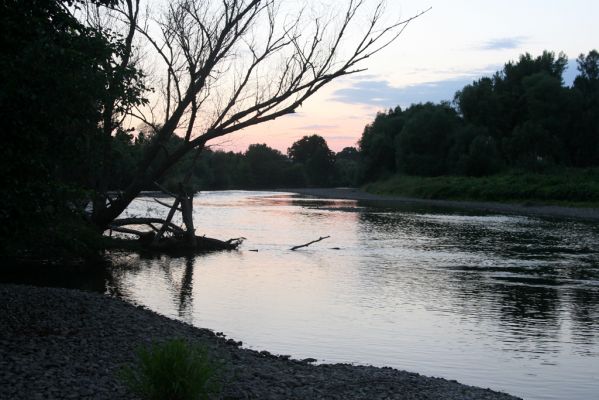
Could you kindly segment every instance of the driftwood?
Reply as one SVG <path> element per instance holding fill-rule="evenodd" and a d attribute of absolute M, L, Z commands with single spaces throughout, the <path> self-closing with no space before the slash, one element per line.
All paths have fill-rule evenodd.
<path fill-rule="evenodd" d="M 153 253 L 174 255 L 175 256 L 187 256 L 195 254 L 216 251 L 223 251 L 236 250 L 242 242 L 237 239 L 231 239 L 224 241 L 212 238 L 201 236 L 196 236 L 196 245 L 192 249 L 188 244 L 187 240 L 178 238 L 171 237 L 163 238 L 156 246 L 151 239 L 153 232 L 149 232 L 151 235 L 149 240 L 145 239 L 141 237 L 137 240 L 114 238 L 107 244 L 107 248 L 135 251 L 142 253 L 153 254 Z"/>
<path fill-rule="evenodd" d="M 164 224 L 166 221 L 160 218 L 144 217 L 133 217 L 129 218 L 115 219 L 110 225 L 110 229 L 117 231 L 115 228 L 120 227 L 131 225 L 149 225 L 154 223 L 159 224 Z M 167 225 L 170 231 L 184 233 L 184 230 L 175 224 L 169 222 Z"/>
<path fill-rule="evenodd" d="M 324 236 L 326 237 L 321 237 L 318 239 L 312 241 L 305 244 L 300 245 L 292 247 L 292 248 L 289 250 L 294 251 L 301 248 L 306 247 L 314 243 L 321 241 L 325 239 L 330 238 L 330 236 Z"/>
<path fill-rule="evenodd" d="M 115 247 L 132 248 L 137 248 L 141 250 L 157 251 L 168 253 L 176 253 L 203 252 L 225 250 L 235 250 L 240 246 L 245 238 L 233 238 L 225 241 L 213 238 L 202 236 L 195 236 L 193 244 L 188 240 L 189 236 L 185 232 L 162 238 L 159 241 L 155 242 L 156 231 L 143 231 L 120 226 L 110 227 L 114 231 L 138 236 L 138 240 L 121 240 L 114 243 Z"/>
<path fill-rule="evenodd" d="M 175 252 L 179 251 L 184 252 L 203 252 L 225 250 L 236 250 L 243 241 L 243 238 L 236 238 L 223 241 L 218 239 L 201 236 L 195 236 L 193 246 L 187 239 L 187 237 L 181 238 L 172 237 L 163 239 L 157 244 L 152 243 L 150 250 L 156 250 L 168 252 Z"/>
<path fill-rule="evenodd" d="M 174 195 L 159 185 L 156 185 L 166 194 L 176 196 L 172 206 L 155 198 L 159 204 L 170 208 L 168 215 L 165 219 L 149 217 L 137 217 L 117 219 L 108 227 L 112 231 L 138 236 L 136 241 L 122 240 L 115 242 L 115 247 L 138 248 L 136 249 L 171 253 L 201 252 L 237 249 L 245 238 L 233 238 L 225 241 L 203 236 L 196 236 L 193 221 L 193 197 L 185 193 L 181 184 L 180 189 L 181 195 Z M 171 222 L 176 211 L 181 212 L 185 229 Z M 150 227 L 150 232 L 138 229 L 139 225 Z M 161 226 L 158 229 L 154 224 Z M 135 229 L 129 226 L 133 225 Z"/>

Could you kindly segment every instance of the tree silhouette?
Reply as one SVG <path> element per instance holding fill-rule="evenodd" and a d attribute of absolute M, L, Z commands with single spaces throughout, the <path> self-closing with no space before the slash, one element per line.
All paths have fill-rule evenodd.
<path fill-rule="evenodd" d="M 170 3 L 164 14 L 139 22 L 139 3 L 128 0 L 124 6 L 111 8 L 106 15 L 124 23 L 127 34 L 134 32 L 160 63 L 152 68 L 159 74 L 154 79 L 158 86 L 157 95 L 162 95 L 149 107 L 124 110 L 123 114 L 134 116 L 154 128 L 153 140 L 147 147 L 131 182 L 117 196 L 101 191 L 94 205 L 92 220 L 101 229 L 108 228 L 141 190 L 162 176 L 189 152 L 202 150 L 211 140 L 293 113 L 308 99 L 333 80 L 363 70 L 358 65 L 393 42 L 414 17 L 386 25 L 383 21 L 385 10 L 381 2 L 367 18 L 363 19 L 364 1 L 349 0 L 338 18 L 328 20 L 321 16 L 309 16 L 305 9 L 286 15 L 282 14 L 283 2 L 279 0 L 227 0 L 221 1 L 180 0 Z M 165 150 L 178 133 L 184 140 L 173 149 Z M 355 36 L 355 29 L 361 29 L 362 35 Z"/>

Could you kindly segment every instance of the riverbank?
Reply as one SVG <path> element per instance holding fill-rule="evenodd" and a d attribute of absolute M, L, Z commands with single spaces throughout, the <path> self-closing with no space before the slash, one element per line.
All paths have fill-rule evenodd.
<path fill-rule="evenodd" d="M 555 167 L 541 172 L 535 172 L 523 170 L 506 170 L 500 173 L 479 177 L 455 175 L 429 176 L 421 176 L 398 174 L 367 183 L 364 187 L 365 191 L 376 194 L 401 196 L 428 199 L 449 200 L 457 200 L 510 203 L 530 203 L 571 207 L 599 208 L 599 168 L 571 168 Z"/>
<path fill-rule="evenodd" d="M 487 212 L 524 215 L 532 215 L 548 217 L 568 218 L 592 221 L 599 221 L 599 208 L 586 208 L 549 205 L 540 205 L 527 203 L 523 204 L 494 202 L 427 199 L 409 197 L 375 194 L 352 188 L 301 188 L 285 190 L 290 192 L 323 198 L 356 200 L 366 205 L 385 207 L 396 207 L 410 205 L 428 207 L 449 208 Z"/>
<path fill-rule="evenodd" d="M 0 381 L 0 398 L 21 399 L 51 398 L 64 399 L 133 399 L 116 376 L 123 365 L 133 360 L 136 348 L 150 343 L 176 337 L 205 345 L 214 358 L 225 362 L 224 387 L 223 397 L 229 399 L 496 399 L 517 399 L 512 396 L 443 379 L 425 377 L 418 374 L 393 369 L 341 364 L 329 365 L 312 365 L 307 361 L 300 361 L 240 348 L 238 343 L 205 329 L 200 329 L 159 315 L 153 312 L 104 295 L 73 290 L 1 284 L 0 289 Z"/>

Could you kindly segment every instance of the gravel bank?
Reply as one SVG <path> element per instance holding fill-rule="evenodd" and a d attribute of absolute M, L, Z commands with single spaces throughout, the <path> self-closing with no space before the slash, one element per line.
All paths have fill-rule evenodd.
<path fill-rule="evenodd" d="M 432 378 L 393 369 L 345 365 L 316 365 L 239 348 L 239 344 L 204 329 L 199 329 L 107 296 L 74 290 L 0 284 L 0 399 L 131 399 L 132 397 L 114 376 L 123 364 L 132 361 L 136 347 L 152 342 L 177 337 L 206 344 L 215 358 L 221 359 L 227 363 L 223 397 L 230 399 L 515 399 L 515 397 L 438 378 Z"/>
<path fill-rule="evenodd" d="M 357 200 L 369 205 L 388 207 L 411 205 L 418 205 L 428 207 L 452 208 L 523 215 L 535 215 L 549 217 L 569 218 L 592 221 L 599 221 L 599 208 L 584 208 L 543 205 L 513 204 L 509 203 L 489 202 L 422 199 L 409 197 L 378 195 L 351 188 L 301 188 L 299 189 L 290 189 L 284 191 L 324 198 Z"/>

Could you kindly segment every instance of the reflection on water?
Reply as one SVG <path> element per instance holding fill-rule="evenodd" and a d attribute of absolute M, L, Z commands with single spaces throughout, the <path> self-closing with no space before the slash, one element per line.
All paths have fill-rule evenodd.
<path fill-rule="evenodd" d="M 530 399 L 589 399 L 599 391 L 599 227 L 581 222 L 514 216 L 474 214 L 417 208 L 403 209 L 380 209 L 346 200 L 331 201 L 278 193 L 242 192 L 206 192 L 196 198 L 196 225 L 200 233 L 221 238 L 244 236 L 248 238 L 242 250 L 187 258 L 161 257 L 147 260 L 135 255 L 115 254 L 111 281 L 123 298 L 187 322 L 223 332 L 250 347 L 301 358 L 313 357 L 326 362 L 347 362 L 391 366 L 509 392 Z M 131 214 L 145 214 L 150 203 L 142 198 L 127 211 Z M 293 253 L 290 248 L 326 235 L 331 238 Z"/>
<path fill-rule="evenodd" d="M 280 193 L 240 192 L 206 192 L 195 198 L 197 232 L 219 238 L 248 237 L 241 250 L 187 258 L 143 258 L 137 255 L 113 254 L 115 264 L 106 280 L 109 291 L 171 317 L 226 333 L 248 347 L 301 358 L 313 357 L 326 362 L 348 362 L 396 367 L 508 392 L 529 399 L 591 399 L 599 392 L 599 226 L 581 222 L 517 216 L 475 214 L 418 208 L 382 209 L 350 201 L 330 201 Z M 150 199 L 138 199 L 126 213 L 140 215 L 152 213 Z M 293 253 L 290 248 L 328 234 L 331 238 Z"/>

